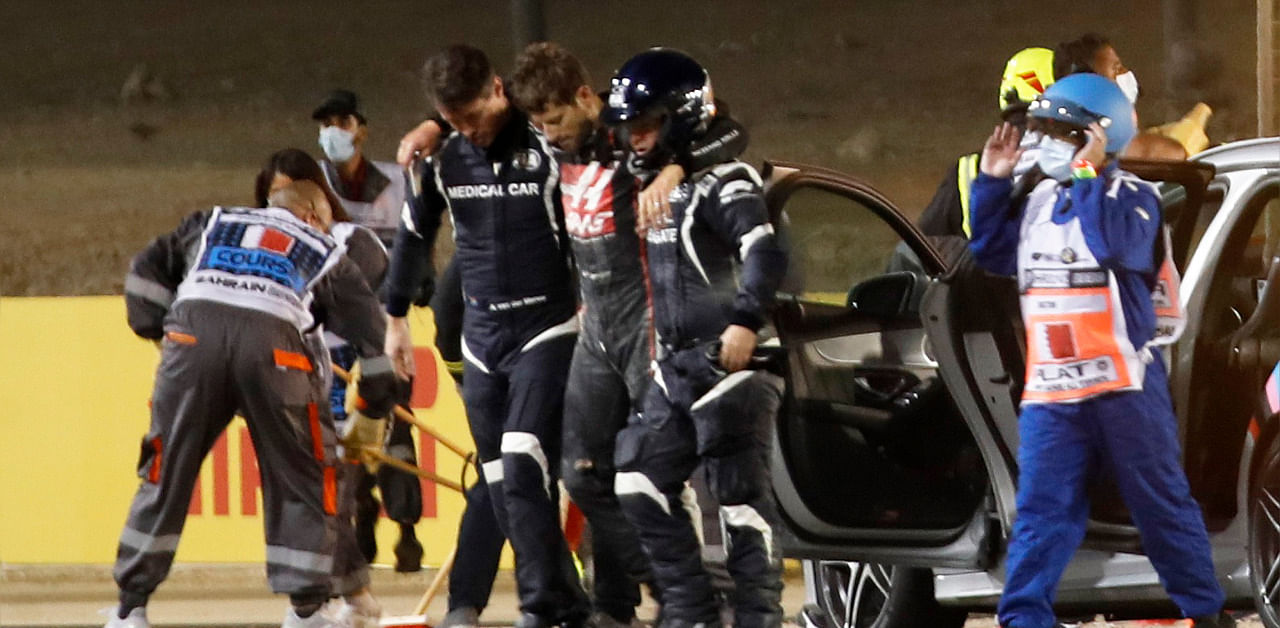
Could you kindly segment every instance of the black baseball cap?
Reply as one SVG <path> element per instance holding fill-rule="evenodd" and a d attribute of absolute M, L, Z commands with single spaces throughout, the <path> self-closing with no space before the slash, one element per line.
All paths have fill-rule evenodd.
<path fill-rule="evenodd" d="M 312 113 L 312 119 L 316 121 L 323 121 L 332 116 L 343 116 L 352 115 L 362 124 L 366 124 L 366 119 L 360 112 L 358 106 L 358 98 L 354 92 L 343 89 L 336 89 L 328 94 L 325 99 Z"/>

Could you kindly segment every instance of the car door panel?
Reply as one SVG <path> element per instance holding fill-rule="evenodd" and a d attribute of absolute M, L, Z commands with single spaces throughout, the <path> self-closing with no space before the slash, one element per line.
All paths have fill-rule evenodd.
<path fill-rule="evenodd" d="M 793 271 L 774 320 L 787 356 L 787 397 L 779 418 L 774 453 L 774 483 L 787 529 L 783 544 L 790 555 L 867 558 L 892 546 L 896 556 L 910 555 L 921 564 L 978 565 L 987 562 L 986 472 L 981 458 L 941 379 L 918 311 L 919 299 L 909 286 L 924 286 L 947 268 L 941 256 L 887 200 L 866 185 L 824 170 L 798 167 L 786 172 L 774 169 L 768 196 L 782 240 L 792 256 Z"/>

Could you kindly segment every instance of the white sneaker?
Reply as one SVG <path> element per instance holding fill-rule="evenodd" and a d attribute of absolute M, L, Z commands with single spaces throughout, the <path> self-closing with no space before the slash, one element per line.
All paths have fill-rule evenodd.
<path fill-rule="evenodd" d="M 380 624 L 381 608 L 371 610 L 362 608 L 348 603 L 343 603 L 332 616 L 337 623 L 346 628 L 378 628 Z"/>
<path fill-rule="evenodd" d="M 478 628 L 479 624 L 479 613 L 474 607 L 460 607 L 450 611 L 446 614 L 437 628 Z"/>
<path fill-rule="evenodd" d="M 347 628 L 345 624 L 340 623 L 323 610 L 319 610 L 306 618 L 302 618 L 298 616 L 292 605 L 288 610 L 282 623 L 282 628 Z"/>
<path fill-rule="evenodd" d="M 331 616 L 343 625 L 349 628 L 379 628 L 382 614 L 382 607 L 367 588 L 361 590 L 359 594 L 347 595 L 340 599 L 331 600 L 328 606 L 332 611 Z"/>
<path fill-rule="evenodd" d="M 150 628 L 146 613 L 145 607 L 136 607 L 131 610 L 128 616 L 122 619 L 118 617 L 118 606 L 99 612 L 108 616 L 108 620 L 103 628 Z"/>

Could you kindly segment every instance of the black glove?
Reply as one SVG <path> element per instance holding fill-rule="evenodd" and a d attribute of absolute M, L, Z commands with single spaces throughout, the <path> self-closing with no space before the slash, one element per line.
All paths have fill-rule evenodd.
<path fill-rule="evenodd" d="M 348 392 L 348 403 L 354 406 L 347 411 L 357 410 L 368 417 L 378 419 L 388 416 L 395 404 L 398 382 L 389 360 L 385 355 L 374 358 L 361 359 L 352 370 L 352 384 Z"/>

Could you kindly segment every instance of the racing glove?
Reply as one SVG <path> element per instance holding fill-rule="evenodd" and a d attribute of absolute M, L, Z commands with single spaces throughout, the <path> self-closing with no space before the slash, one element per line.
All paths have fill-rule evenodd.
<path fill-rule="evenodd" d="M 365 463 L 370 472 L 376 472 L 378 465 L 376 461 L 364 453 L 368 447 L 378 451 L 383 450 L 387 428 L 387 417 L 395 402 L 396 379 L 386 355 L 372 359 L 362 359 L 353 366 L 347 392 L 345 405 L 348 416 L 338 436 L 348 459 Z"/>

